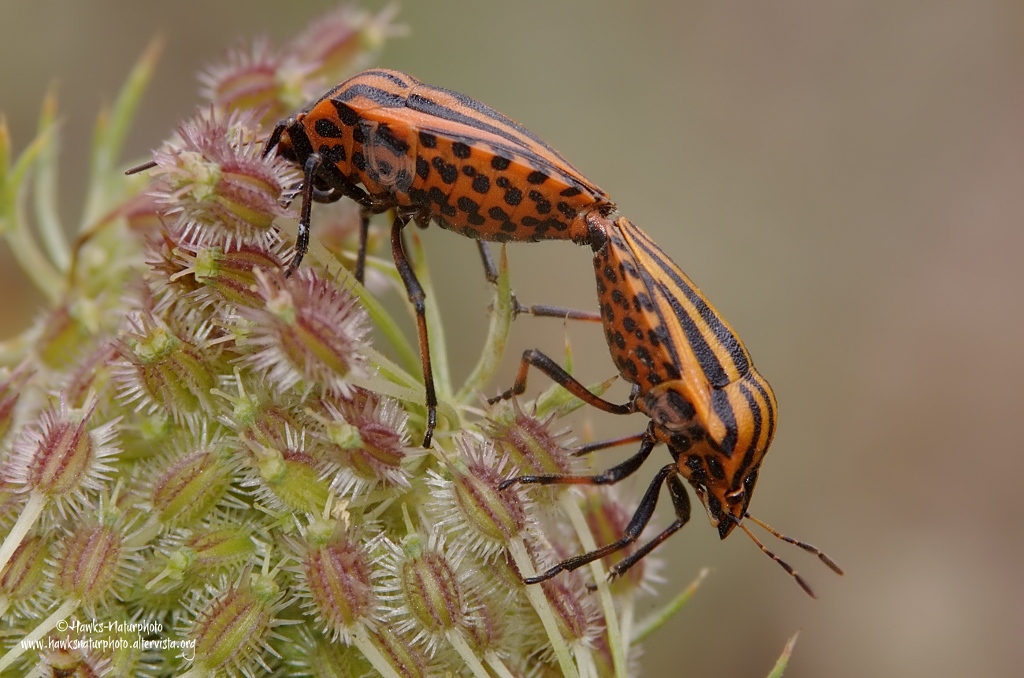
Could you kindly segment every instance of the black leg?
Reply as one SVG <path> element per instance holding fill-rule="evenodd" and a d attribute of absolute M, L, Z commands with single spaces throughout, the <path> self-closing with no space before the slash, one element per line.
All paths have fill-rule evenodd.
<path fill-rule="evenodd" d="M 518 299 L 515 303 L 514 314 L 517 316 L 523 314 L 527 314 L 539 317 L 551 317 L 563 319 L 584 321 L 591 322 L 602 322 L 601 315 L 597 312 L 584 311 L 558 306 L 539 304 L 527 306 L 518 302 Z"/>
<path fill-rule="evenodd" d="M 677 468 L 673 463 L 659 470 L 646 491 L 637 509 L 626 528 L 624 536 L 616 541 L 593 551 L 566 559 L 544 572 L 534 577 L 524 579 L 525 584 L 534 584 L 547 580 L 561 572 L 574 570 L 624 548 L 637 540 L 653 515 L 659 496 L 662 484 L 666 479 L 676 477 Z M 687 520 L 689 516 L 689 508 L 687 504 Z"/>
<path fill-rule="evenodd" d="M 632 398 L 629 403 L 618 405 L 609 402 L 593 394 L 582 384 L 570 375 L 556 363 L 539 350 L 532 349 L 524 352 L 521 361 L 520 368 L 513 386 L 508 390 L 496 397 L 488 399 L 489 404 L 520 395 L 525 391 L 527 380 L 528 368 L 532 365 L 574 395 L 595 408 L 614 414 L 629 414 L 635 412 Z"/>
<path fill-rule="evenodd" d="M 512 478 L 504 481 L 499 485 L 499 489 L 503 490 L 514 484 L 582 484 L 597 485 L 614 484 L 629 476 L 640 468 L 651 452 L 657 441 L 653 434 L 653 422 L 644 433 L 642 442 L 638 452 L 625 461 L 597 475 L 563 475 L 559 474 L 545 475 L 529 475 Z"/>
<path fill-rule="evenodd" d="M 484 240 L 477 240 L 478 249 L 480 253 L 487 281 L 493 285 L 496 285 L 498 280 L 498 270 L 488 245 Z"/>
<path fill-rule="evenodd" d="M 687 492 L 678 475 L 672 474 L 665 481 L 670 493 L 677 519 L 664 530 L 634 552 L 616 564 L 611 568 L 608 576 L 609 580 L 619 577 L 674 533 L 680 529 L 688 522 L 691 512 L 690 502 Z M 678 469 L 674 464 L 665 468 Z"/>
<path fill-rule="evenodd" d="M 321 156 L 317 153 L 311 153 L 304 163 L 304 177 L 302 191 L 302 200 L 297 237 L 294 255 L 285 272 L 286 277 L 292 275 L 297 269 L 308 249 L 310 233 L 309 228 L 312 202 L 314 198 L 314 178 L 322 160 Z"/>
<path fill-rule="evenodd" d="M 367 250 L 368 230 L 370 214 L 367 208 L 363 207 L 360 211 L 360 218 L 359 241 L 354 275 L 356 279 L 360 284 L 364 284 L 365 280 L 365 266 Z"/>
<path fill-rule="evenodd" d="M 425 314 L 425 294 L 412 269 L 405 252 L 402 241 L 402 231 L 409 220 L 400 213 L 396 213 L 391 232 L 392 254 L 398 271 L 407 291 L 407 296 L 415 311 L 426 394 L 427 417 L 423 447 L 429 448 L 436 422 L 437 399 L 432 374 Z"/>

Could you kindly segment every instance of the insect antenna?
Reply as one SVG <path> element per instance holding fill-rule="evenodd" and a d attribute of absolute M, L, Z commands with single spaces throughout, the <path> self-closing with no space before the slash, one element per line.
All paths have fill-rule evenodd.
<path fill-rule="evenodd" d="M 845 573 L 840 566 L 826 554 L 816 547 L 808 543 L 800 541 L 782 534 L 767 524 L 748 513 L 743 516 L 751 520 L 776 537 L 784 541 L 815 555 L 827 566 L 839 575 L 843 575 Z"/>
<path fill-rule="evenodd" d="M 154 161 L 149 161 L 133 167 L 125 171 L 125 175 L 130 175 L 138 173 L 142 171 L 150 169 L 156 167 L 157 163 Z"/>
<path fill-rule="evenodd" d="M 726 513 L 725 515 L 744 531 L 747 535 L 760 549 L 764 553 L 782 567 L 787 573 L 791 575 L 806 593 L 813 598 L 817 596 L 809 585 L 796 571 L 793 567 L 779 557 L 765 546 L 741 521 L 731 514 Z M 779 537 L 783 536 L 773 530 L 770 530 Z"/>

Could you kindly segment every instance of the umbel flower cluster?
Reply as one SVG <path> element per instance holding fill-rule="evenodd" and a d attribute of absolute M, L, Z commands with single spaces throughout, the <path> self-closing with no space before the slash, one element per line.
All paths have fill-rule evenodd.
<path fill-rule="evenodd" d="M 526 473 L 581 472 L 581 464 L 558 420 L 580 403 L 556 387 L 534 400 L 483 407 L 480 397 L 500 357 L 514 308 L 505 267 L 495 289 L 489 336 L 465 384 L 453 388 L 445 375 L 444 342 L 433 342 L 442 423 L 429 450 L 421 447 L 426 412 L 418 352 L 373 295 L 350 275 L 359 217 L 353 205 L 317 206 L 314 248 L 295 275 L 284 276 L 295 221 L 288 207 L 302 178 L 291 162 L 261 153 L 270 125 L 367 63 L 388 39 L 401 33 L 390 8 L 376 15 L 348 7 L 319 18 L 291 43 L 277 49 L 264 42 L 236 50 L 201 76 L 204 103 L 155 151 L 150 171 L 127 177 L 117 157 L 158 50 L 147 50 L 97 129 L 86 202 L 73 243 L 57 216 L 55 97 L 46 99 L 37 138 L 15 158 L 5 126 L 0 126 L 0 231 L 28 278 L 44 293 L 49 306 L 26 332 L 0 343 L 0 548 L 0 675 L 267 676 L 635 676 L 639 641 L 654 625 L 634 620 L 634 599 L 651 582 L 646 560 L 610 586 L 603 583 L 601 562 L 530 587 L 521 578 L 622 534 L 632 506 L 609 491 L 498 487 L 502 480 Z M 370 257 L 368 277 L 376 291 L 402 287 L 391 261 Z M 430 276 L 413 240 L 413 258 L 421 281 Z M 428 318 L 432 339 L 444 337 L 437 317 Z"/>

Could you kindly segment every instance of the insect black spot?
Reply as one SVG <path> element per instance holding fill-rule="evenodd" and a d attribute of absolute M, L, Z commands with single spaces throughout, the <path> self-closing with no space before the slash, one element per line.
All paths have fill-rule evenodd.
<path fill-rule="evenodd" d="M 660 375 L 656 372 L 652 371 L 647 376 L 647 381 L 653 386 L 659 385 L 663 381 Z"/>
<path fill-rule="evenodd" d="M 528 192 L 527 196 L 531 201 L 536 202 L 542 201 L 545 197 L 540 192 L 535 189 L 533 189 Z"/>
<path fill-rule="evenodd" d="M 725 476 L 725 470 L 719 459 L 712 454 L 710 454 L 705 456 L 705 461 L 708 469 L 712 477 L 718 480 L 724 480 Z"/>
<path fill-rule="evenodd" d="M 628 310 L 629 304 L 625 297 L 619 289 L 614 289 L 611 294 L 611 297 L 615 304 L 623 307 Z"/>
<path fill-rule="evenodd" d="M 536 209 L 537 213 L 542 214 L 548 214 L 551 210 L 551 202 L 543 200 L 536 204 Z"/>
<path fill-rule="evenodd" d="M 342 138 L 344 133 L 332 120 L 322 118 L 315 121 L 314 127 L 315 131 L 319 136 L 327 138 Z"/>
<path fill-rule="evenodd" d="M 501 221 L 509 221 L 509 216 L 502 208 L 495 206 L 488 211 L 488 215 L 493 219 Z"/>
<path fill-rule="evenodd" d="M 563 201 L 559 201 L 556 206 L 559 212 L 563 214 L 566 218 L 571 220 L 575 218 L 577 214 L 577 210 L 576 210 Z"/>
<path fill-rule="evenodd" d="M 365 158 L 361 152 L 357 151 L 352 154 L 351 162 L 353 166 L 357 169 L 361 171 L 366 171 L 366 163 Z"/>
<path fill-rule="evenodd" d="M 628 316 L 623 319 L 622 324 L 623 328 L 630 333 L 634 332 L 636 328 L 636 324 L 635 320 L 631 317 Z"/>
<path fill-rule="evenodd" d="M 638 370 L 636 365 L 631 359 L 625 358 L 621 358 L 619 364 L 620 370 L 628 373 L 635 379 L 636 375 L 638 374 Z"/>
<path fill-rule="evenodd" d="M 330 164 L 338 164 L 343 163 L 346 159 L 346 153 L 344 148 L 341 144 L 337 144 L 329 146 L 326 144 L 322 144 L 318 150 L 323 159 Z"/>
<path fill-rule="evenodd" d="M 462 142 L 454 142 L 452 145 L 452 151 L 455 157 L 462 159 L 466 159 L 470 157 L 471 151 L 470 147 L 466 144 Z"/>
<path fill-rule="evenodd" d="M 613 333 L 613 340 L 616 347 L 621 350 L 625 350 L 626 346 L 626 342 L 624 337 L 620 331 L 616 330 Z"/>
<path fill-rule="evenodd" d="M 597 289 L 599 295 L 603 295 L 607 289 L 604 281 L 597 277 Z"/>
<path fill-rule="evenodd" d="M 467 215 L 467 219 L 469 223 L 477 226 L 485 224 L 486 219 L 484 216 L 478 213 L 474 212 Z"/>
<path fill-rule="evenodd" d="M 566 223 L 554 218 L 549 218 L 543 222 L 544 227 L 552 228 L 560 232 L 567 230 L 570 226 Z"/>
<path fill-rule="evenodd" d="M 428 193 L 422 189 L 413 188 L 408 191 L 411 202 L 417 205 L 425 205 L 429 204 L 430 200 Z"/>
<path fill-rule="evenodd" d="M 431 164 L 439 173 L 444 183 L 451 184 L 455 182 L 458 176 L 458 171 L 455 165 L 444 161 L 440 156 L 432 158 Z"/>
<path fill-rule="evenodd" d="M 501 171 L 507 169 L 511 163 L 510 159 L 499 156 L 495 156 L 491 158 L 491 165 L 493 169 Z"/>
<path fill-rule="evenodd" d="M 653 347 L 657 347 L 662 343 L 668 340 L 666 328 L 662 325 L 660 325 L 648 331 L 648 341 Z"/>
<path fill-rule="evenodd" d="M 544 183 L 548 179 L 548 175 L 546 173 L 539 171 L 532 171 L 527 177 L 528 183 L 535 185 L 539 185 Z"/>
<path fill-rule="evenodd" d="M 468 227 L 464 227 L 458 232 L 467 237 L 475 239 L 479 239 L 479 231 L 475 229 Z"/>
<path fill-rule="evenodd" d="M 353 128 L 353 140 L 358 143 L 362 144 L 366 142 L 366 138 L 365 133 L 362 127 L 358 125 Z"/>
<path fill-rule="evenodd" d="M 602 273 L 605 278 L 611 282 L 615 283 L 618 279 L 616 274 L 614 270 L 611 266 L 606 264 L 603 269 Z"/>
<path fill-rule="evenodd" d="M 430 188 L 428 194 L 431 200 L 436 203 L 440 205 L 447 203 L 447 195 L 437 187 L 435 186 Z"/>
<path fill-rule="evenodd" d="M 510 187 L 511 183 L 509 179 L 505 177 L 498 177 L 495 181 L 495 183 L 498 187 L 506 189 Z"/>
<path fill-rule="evenodd" d="M 677 380 L 681 378 L 681 375 L 677 367 L 673 363 L 664 362 L 662 365 L 662 373 L 670 380 Z"/>
<path fill-rule="evenodd" d="M 654 369 L 654 363 L 650 353 L 645 346 L 639 346 L 633 351 L 642 364 L 649 368 Z"/>
<path fill-rule="evenodd" d="M 471 165 L 465 165 L 461 167 L 462 173 L 469 177 L 474 177 L 477 173 L 475 167 Z"/>
<path fill-rule="evenodd" d="M 688 476 L 690 480 L 700 483 L 704 483 L 707 479 L 707 475 L 700 456 L 696 455 L 688 455 L 684 463 L 689 472 Z M 709 496 L 709 499 L 714 498 Z"/>
<path fill-rule="evenodd" d="M 472 184 L 472 188 L 476 193 L 485 194 L 490 190 L 490 179 L 485 175 L 479 174 L 474 177 Z"/>
<path fill-rule="evenodd" d="M 601 304 L 601 315 L 609 324 L 613 322 L 615 318 L 614 309 L 610 304 Z"/>
<path fill-rule="evenodd" d="M 623 260 L 621 264 L 621 268 L 623 272 L 631 278 L 635 279 L 639 279 L 639 274 L 636 268 L 632 262 Z"/>
<path fill-rule="evenodd" d="M 442 204 L 440 207 L 440 212 L 446 216 L 452 217 L 456 215 L 456 208 L 449 204 Z"/>
<path fill-rule="evenodd" d="M 527 215 L 522 217 L 521 222 L 524 226 L 531 228 L 538 226 L 540 222 L 537 218 Z"/>
<path fill-rule="evenodd" d="M 457 199 L 457 204 L 458 208 L 463 211 L 469 213 L 474 213 L 479 211 L 479 204 L 467 197 L 464 196 Z"/>
<path fill-rule="evenodd" d="M 519 189 L 512 187 L 507 190 L 504 196 L 504 200 L 509 206 L 518 206 L 522 200 L 523 194 Z"/>
<path fill-rule="evenodd" d="M 422 131 L 420 131 L 418 135 L 420 145 L 426 148 L 435 148 L 437 144 L 437 139 L 435 135 Z"/>
<path fill-rule="evenodd" d="M 430 170 L 428 162 L 422 157 L 418 156 L 416 159 L 416 171 L 420 178 L 424 180 L 428 178 Z"/>
<path fill-rule="evenodd" d="M 347 126 L 353 126 L 359 121 L 359 115 L 350 107 L 346 104 L 335 100 L 330 101 L 334 106 L 342 123 Z"/>
<path fill-rule="evenodd" d="M 510 221 L 507 221 L 501 225 L 501 230 L 510 233 L 517 232 L 518 228 L 515 224 Z"/>
<path fill-rule="evenodd" d="M 580 194 L 581 190 L 575 187 L 571 187 L 564 189 L 560 192 L 560 196 L 567 197 L 573 197 Z"/>

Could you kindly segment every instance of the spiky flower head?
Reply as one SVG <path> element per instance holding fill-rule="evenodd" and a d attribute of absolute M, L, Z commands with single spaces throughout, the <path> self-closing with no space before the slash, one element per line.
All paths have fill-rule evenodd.
<path fill-rule="evenodd" d="M 12 456 L 4 468 L 10 481 L 24 490 L 46 496 L 55 502 L 62 513 L 69 507 L 80 509 L 91 501 L 90 494 L 103 488 L 113 471 L 112 457 L 119 452 L 116 442 L 115 421 L 100 423 L 94 420 L 98 402 L 93 398 L 81 409 L 70 409 L 64 400 L 60 400 L 45 409 L 22 429 L 13 446 Z"/>
<path fill-rule="evenodd" d="M 264 157 L 262 132 L 256 115 L 248 110 L 223 113 L 208 107 L 201 110 L 190 120 L 180 125 L 177 138 L 167 143 L 154 154 L 154 186 L 152 194 L 168 218 L 173 218 L 185 238 L 199 239 L 203 242 L 230 244 L 239 240 L 255 239 L 264 243 L 274 243 L 279 237 L 273 225 L 274 219 L 287 213 L 284 207 L 299 179 L 296 167 L 275 155 Z"/>
<path fill-rule="evenodd" d="M 366 376 L 365 359 L 360 350 L 364 343 L 368 327 L 368 318 L 351 293 L 329 278 L 323 277 L 307 267 L 288 277 L 281 271 L 255 270 L 261 304 L 254 307 L 239 307 L 236 312 L 247 324 L 252 352 L 243 358 L 243 362 L 262 373 L 281 390 L 290 390 L 299 385 L 306 392 L 317 386 L 332 394 L 346 396 L 350 395 L 352 379 Z"/>

